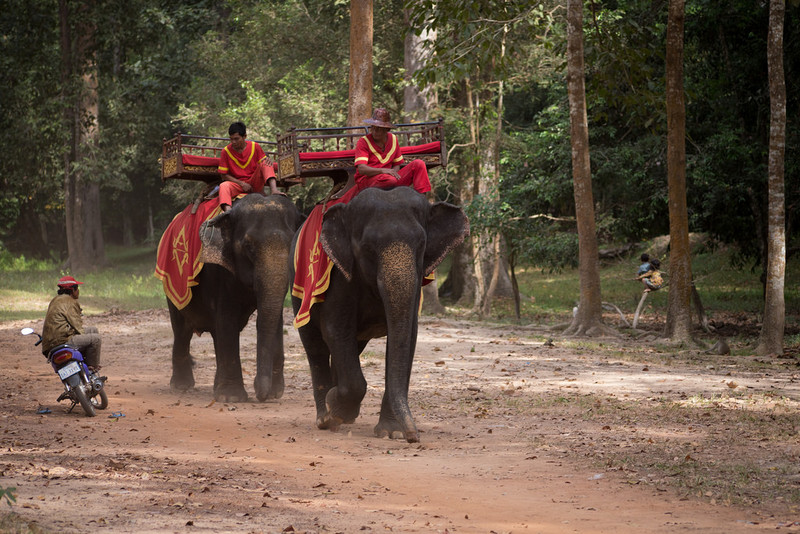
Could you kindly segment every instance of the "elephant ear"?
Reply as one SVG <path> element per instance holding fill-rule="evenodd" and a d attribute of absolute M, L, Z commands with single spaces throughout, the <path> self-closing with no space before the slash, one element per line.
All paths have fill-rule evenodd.
<path fill-rule="evenodd" d="M 202 244 L 200 256 L 200 261 L 204 263 L 216 264 L 221 266 L 235 274 L 234 267 L 232 260 L 233 256 L 233 249 L 230 237 L 232 234 L 232 222 L 228 213 L 223 213 L 202 224 L 199 231 Z"/>
<path fill-rule="evenodd" d="M 320 242 L 324 250 L 349 282 L 352 277 L 354 259 L 351 245 L 349 232 L 346 225 L 345 216 L 346 205 L 342 204 L 337 204 L 328 209 L 325 214 L 320 236 Z"/>
<path fill-rule="evenodd" d="M 438 202 L 430 206 L 427 224 L 427 240 L 424 258 L 424 273 L 426 277 L 441 263 L 448 253 L 460 244 L 469 234 L 469 221 L 461 208 L 445 202 Z"/>

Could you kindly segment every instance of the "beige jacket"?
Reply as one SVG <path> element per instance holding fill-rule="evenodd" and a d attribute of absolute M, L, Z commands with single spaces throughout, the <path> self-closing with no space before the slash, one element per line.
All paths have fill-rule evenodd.
<path fill-rule="evenodd" d="M 54 347 L 66 343 L 72 336 L 83 333 L 82 310 L 78 300 L 67 294 L 57 296 L 50 302 L 44 323 L 42 338 L 42 350 L 45 355 Z"/>

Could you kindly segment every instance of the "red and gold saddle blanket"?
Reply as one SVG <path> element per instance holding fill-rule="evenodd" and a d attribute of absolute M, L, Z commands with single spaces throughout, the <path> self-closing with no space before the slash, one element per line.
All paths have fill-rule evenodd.
<path fill-rule="evenodd" d="M 299 328 L 310 321 L 310 310 L 312 305 L 325 300 L 325 293 L 328 289 L 333 262 L 327 255 L 319 241 L 320 234 L 324 215 L 323 204 L 317 204 L 307 218 L 301 229 L 298 239 L 294 257 L 295 274 L 292 286 L 292 296 L 301 299 L 301 305 L 293 321 L 294 328 Z M 327 202 L 327 208 L 340 202 L 340 199 Z"/>
<path fill-rule="evenodd" d="M 201 203 L 195 213 L 191 214 L 192 204 L 188 205 L 185 209 L 174 217 L 162 236 L 157 251 L 157 263 L 154 275 L 162 281 L 165 294 L 178 309 L 182 309 L 188 305 L 192 298 L 191 287 L 197 285 L 195 278 L 203 267 L 203 263 L 199 261 L 199 257 L 202 245 L 199 234 L 201 224 L 220 213 L 219 201 L 214 199 Z"/>

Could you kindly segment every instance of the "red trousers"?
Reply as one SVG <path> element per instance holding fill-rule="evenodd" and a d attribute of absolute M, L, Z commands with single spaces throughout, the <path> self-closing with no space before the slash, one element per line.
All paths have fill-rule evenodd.
<path fill-rule="evenodd" d="M 356 185 L 343 196 L 343 201 L 347 202 L 361 191 L 367 188 L 372 187 L 386 188 L 396 186 L 412 186 L 418 192 L 423 194 L 431 190 L 431 186 L 426 166 L 424 162 L 420 160 L 413 160 L 399 170 L 400 180 L 389 174 L 380 174 L 368 177 L 361 177 L 356 181 Z"/>
<path fill-rule="evenodd" d="M 251 192 L 258 193 L 262 192 L 266 183 L 269 178 L 275 178 L 275 174 L 271 165 L 259 165 L 257 169 L 249 179 L 240 179 L 252 187 Z M 224 181 L 220 184 L 219 195 L 219 205 L 226 204 L 230 206 L 234 197 L 245 192 L 238 183 L 230 181 Z"/>

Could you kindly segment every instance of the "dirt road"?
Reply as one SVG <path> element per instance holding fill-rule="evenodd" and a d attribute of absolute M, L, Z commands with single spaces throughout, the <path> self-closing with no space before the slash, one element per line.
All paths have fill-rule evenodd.
<path fill-rule="evenodd" d="M 359 420 L 336 433 L 316 429 L 309 373 L 297 334 L 286 314 L 286 393 L 280 401 L 225 404 L 211 402 L 214 362 L 211 336 L 193 339 L 197 390 L 179 395 L 169 392 L 171 333 L 166 309 L 88 318 L 104 335 L 103 373 L 108 376 L 109 409 L 92 419 L 55 402 L 62 385 L 28 338 L 17 333 L 30 322 L 0 322 L 0 399 L 0 487 L 17 487 L 13 512 L 43 528 L 57 532 L 327 532 L 623 533 L 800 531 L 799 515 L 789 502 L 739 507 L 647 478 L 649 474 L 607 459 L 619 449 L 662 443 L 684 455 L 684 438 L 707 446 L 697 457 L 715 449 L 713 423 L 654 429 L 643 421 L 635 428 L 616 427 L 598 406 L 617 398 L 646 407 L 653 397 L 729 391 L 730 372 L 709 365 L 683 368 L 638 363 L 556 343 L 547 347 L 534 328 L 497 326 L 423 317 L 409 396 L 422 438 L 419 444 L 373 437 L 383 386 L 383 343 L 373 341 L 362 358 L 369 387 Z M 737 387 L 777 392 L 793 411 L 800 389 L 789 371 L 771 376 L 736 374 Z M 252 324 L 244 331 L 242 345 L 246 385 L 252 396 L 255 338 Z M 798 455 L 797 431 L 782 453 Z M 36 414 L 39 407 L 50 408 L 51 414 Z"/>

